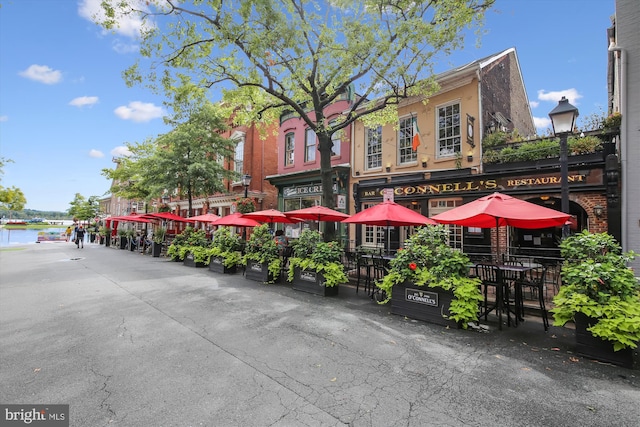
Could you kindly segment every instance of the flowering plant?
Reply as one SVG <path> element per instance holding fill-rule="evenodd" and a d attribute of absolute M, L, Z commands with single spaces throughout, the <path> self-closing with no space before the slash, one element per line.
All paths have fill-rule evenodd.
<path fill-rule="evenodd" d="M 620 112 L 614 112 L 604 119 L 602 123 L 602 127 L 606 130 L 611 129 L 616 129 L 620 127 L 621 123 L 622 116 Z"/>
<path fill-rule="evenodd" d="M 235 202 L 236 206 L 236 211 L 244 214 L 247 213 L 254 212 L 255 210 L 255 205 L 253 199 L 249 198 L 243 198 L 239 199 Z"/>
<path fill-rule="evenodd" d="M 468 322 L 477 321 L 478 303 L 483 299 L 478 287 L 480 283 L 479 279 L 468 277 L 469 265 L 469 258 L 463 253 L 450 247 L 447 243 L 448 230 L 442 225 L 420 227 L 417 232 L 405 241 L 405 248 L 398 251 L 396 257 L 390 261 L 390 268 L 388 274 L 380 281 L 375 284 L 386 293 L 387 299 L 380 303 L 387 303 L 391 298 L 393 286 L 404 282 L 410 282 L 416 286 L 439 287 L 453 292 L 454 296 L 449 308 L 450 316 L 454 321 L 461 323 L 463 328 L 467 327 Z"/>
<path fill-rule="evenodd" d="M 323 242 L 321 233 L 306 228 L 301 234 L 299 238 L 291 243 L 294 251 L 294 256 L 289 259 L 289 268 L 287 280 L 291 282 L 294 278 L 296 268 L 315 271 L 323 275 L 325 282 L 325 286 L 330 287 L 347 282 L 348 278 L 341 263 L 342 249 L 337 242 Z"/>

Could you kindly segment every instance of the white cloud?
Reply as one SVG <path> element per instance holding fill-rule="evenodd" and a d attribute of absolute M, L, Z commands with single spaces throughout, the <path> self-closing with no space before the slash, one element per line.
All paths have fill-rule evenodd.
<path fill-rule="evenodd" d="M 47 66 L 43 65 L 37 65 L 35 64 L 30 66 L 25 70 L 20 72 L 19 75 L 23 77 L 43 83 L 48 84 L 54 84 L 59 83 L 62 79 L 62 75 L 61 71 L 51 69 Z"/>
<path fill-rule="evenodd" d="M 97 103 L 99 98 L 94 96 L 90 97 L 84 96 L 82 97 L 78 97 L 70 101 L 69 105 L 80 107 L 88 106 L 92 106 L 92 105 Z"/>
<path fill-rule="evenodd" d="M 94 149 L 91 149 L 89 153 L 89 156 L 93 158 L 100 158 L 104 157 L 104 153 L 102 151 Z"/>
<path fill-rule="evenodd" d="M 0 122 L 7 122 L 9 119 L 9 117 L 5 115 L 1 116 L 0 117 Z"/>
<path fill-rule="evenodd" d="M 577 92 L 576 88 L 566 89 L 566 90 L 546 92 L 545 90 L 538 90 L 538 100 L 550 102 L 554 104 L 557 104 L 563 96 L 567 98 L 570 103 L 575 106 L 579 105 L 578 99 L 584 97 Z"/>
<path fill-rule="evenodd" d="M 547 117 L 533 117 L 535 127 L 538 129 L 545 129 L 549 128 L 550 129 L 552 125 L 550 119 Z"/>
<path fill-rule="evenodd" d="M 530 106 L 531 108 L 535 108 L 539 106 L 540 103 L 536 101 L 530 101 Z"/>
<path fill-rule="evenodd" d="M 145 103 L 138 101 L 134 101 L 125 106 L 121 106 L 115 109 L 114 112 L 117 116 L 124 120 L 131 120 L 135 122 L 147 122 L 154 119 L 162 117 L 164 113 L 163 109 L 151 103 Z"/>
<path fill-rule="evenodd" d="M 128 157 L 132 155 L 131 151 L 125 146 L 118 146 L 113 149 L 110 154 L 115 157 Z"/>
<path fill-rule="evenodd" d="M 154 23 L 148 18 L 143 21 L 139 13 L 133 12 L 125 13 L 116 6 L 115 9 L 117 24 L 112 31 L 120 35 L 135 39 L 139 38 L 141 30 L 146 31 L 149 27 L 153 27 Z M 101 4 L 103 0 L 80 0 L 78 8 L 78 15 L 91 22 L 98 23 L 105 21 L 105 14 Z M 144 0 L 134 0 L 130 2 L 133 9 L 149 11 L 149 5 L 156 1 Z"/>
<path fill-rule="evenodd" d="M 112 42 L 112 46 L 113 50 L 120 54 L 125 54 L 138 52 L 139 50 L 139 45 L 135 43 L 127 43 L 120 40 L 115 40 Z"/>

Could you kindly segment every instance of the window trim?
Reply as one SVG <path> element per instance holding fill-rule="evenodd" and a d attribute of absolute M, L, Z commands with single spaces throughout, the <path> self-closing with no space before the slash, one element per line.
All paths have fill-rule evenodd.
<path fill-rule="evenodd" d="M 396 148 L 396 152 L 397 166 L 409 166 L 417 164 L 417 151 L 413 151 L 413 120 L 416 119 L 416 113 L 412 113 L 398 118 L 398 124 L 397 141 Z M 410 124 L 410 134 L 407 139 L 408 143 L 409 143 L 407 147 L 400 147 L 402 128 L 400 123 L 407 120 L 409 120 Z M 406 161 L 402 161 L 403 154 L 402 154 L 401 150 L 409 150 L 410 154 L 410 159 Z M 405 153 L 404 156 L 408 156 Z"/>
<path fill-rule="evenodd" d="M 294 166 L 295 162 L 295 132 L 289 132 L 285 134 L 284 145 L 284 167 L 290 167 Z M 288 148 L 288 143 L 291 142 L 291 146 L 292 147 Z"/>
<path fill-rule="evenodd" d="M 364 148 L 365 152 L 364 161 L 364 168 L 366 171 L 377 170 L 382 170 L 382 149 L 383 145 L 382 140 L 382 126 L 378 126 L 375 128 L 365 127 L 365 141 Z M 370 167 L 369 164 L 369 157 L 372 155 L 369 153 L 370 141 L 370 135 L 369 131 L 374 131 L 372 130 L 376 130 L 379 137 L 378 141 L 376 141 L 379 148 L 377 155 L 379 158 L 379 165 Z"/>
<path fill-rule="evenodd" d="M 460 99 L 441 104 L 435 107 L 435 134 L 436 138 L 435 145 L 436 159 L 449 159 L 456 158 L 458 153 L 462 153 L 462 103 Z M 458 119 L 458 131 L 457 135 L 446 136 L 442 138 L 440 136 L 440 124 L 439 119 L 441 110 L 454 105 L 458 105 L 458 113 L 457 111 Z M 444 140 L 454 140 L 453 145 L 453 151 L 442 155 L 441 145 Z M 457 137 L 457 143 L 454 141 Z M 456 152 L 456 145 L 458 149 Z"/>

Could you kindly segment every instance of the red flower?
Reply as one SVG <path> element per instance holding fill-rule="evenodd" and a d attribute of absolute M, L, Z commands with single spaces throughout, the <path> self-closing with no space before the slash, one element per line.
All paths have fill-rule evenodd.
<path fill-rule="evenodd" d="M 415 263 L 411 263 L 410 262 L 409 267 L 412 271 L 415 271 L 417 267 L 417 264 Z"/>

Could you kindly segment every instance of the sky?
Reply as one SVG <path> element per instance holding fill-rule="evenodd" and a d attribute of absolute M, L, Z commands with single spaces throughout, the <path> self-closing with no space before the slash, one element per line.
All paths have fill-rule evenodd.
<path fill-rule="evenodd" d="M 67 211 L 76 194 L 101 197 L 109 192 L 110 182 L 101 174 L 102 168 L 114 168 L 113 157 L 123 154 L 124 144 L 142 142 L 170 131 L 163 121 L 163 97 L 143 87 L 127 87 L 121 73 L 134 63 L 138 55 L 136 40 L 131 37 L 135 25 L 124 26 L 118 34 L 106 33 L 90 20 L 101 0 L 0 0 L 0 157 L 13 161 L 5 165 L 0 186 L 20 188 L 27 200 L 25 208 L 46 211 Z M 535 122 L 541 135 L 550 127 L 548 115 L 563 95 L 581 111 L 579 121 L 593 114 L 605 114 L 607 106 L 607 33 L 615 8 L 615 0 L 497 0 L 495 6 L 487 13 L 479 48 L 473 33 L 466 38 L 465 47 L 437 66 L 436 71 L 441 72 L 514 47 L 516 51 Z"/>

